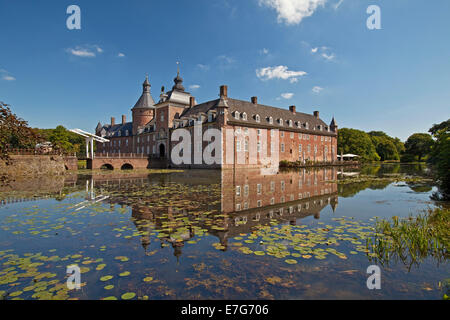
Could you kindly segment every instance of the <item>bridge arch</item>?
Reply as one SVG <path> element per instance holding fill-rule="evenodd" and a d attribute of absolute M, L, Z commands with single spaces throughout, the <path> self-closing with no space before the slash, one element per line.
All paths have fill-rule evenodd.
<path fill-rule="evenodd" d="M 134 169 L 133 165 L 129 164 L 130 163 L 126 163 L 121 166 L 121 170 L 132 170 Z"/>
<path fill-rule="evenodd" d="M 114 169 L 113 165 L 109 164 L 110 163 L 106 163 L 104 164 L 99 168 L 102 170 L 114 170 Z"/>

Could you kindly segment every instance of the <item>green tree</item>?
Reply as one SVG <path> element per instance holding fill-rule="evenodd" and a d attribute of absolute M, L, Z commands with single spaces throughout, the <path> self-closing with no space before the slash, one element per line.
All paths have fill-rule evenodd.
<path fill-rule="evenodd" d="M 410 155 L 417 157 L 418 161 L 421 161 L 423 157 L 429 155 L 433 146 L 434 142 L 432 137 L 430 134 L 422 133 L 415 133 L 408 138 L 405 144 L 405 154 Z"/>
<path fill-rule="evenodd" d="M 64 152 L 70 153 L 74 152 L 78 153 L 82 152 L 81 147 L 85 143 L 84 138 L 72 132 L 67 130 L 65 127 L 60 125 L 53 129 L 39 129 L 39 131 L 44 138 L 48 141 L 51 142 L 55 149 L 60 150 Z"/>
<path fill-rule="evenodd" d="M 436 169 L 436 177 L 438 182 L 440 194 L 439 198 L 443 200 L 450 200 L 450 119 L 439 124 L 433 126 L 429 131 L 435 139 L 435 143 L 430 156 L 429 161 Z"/>
<path fill-rule="evenodd" d="M 382 131 L 372 131 L 368 133 L 370 135 L 378 153 L 383 161 L 386 160 L 399 160 L 401 155 L 403 154 L 405 150 L 404 143 L 398 138 L 394 138 L 388 135 Z M 392 147 L 393 145 L 395 149 L 395 152 Z M 379 146 L 380 142 L 383 145 Z"/>
<path fill-rule="evenodd" d="M 380 157 L 377 153 L 374 144 L 373 144 L 370 136 L 365 132 L 360 130 L 345 128 L 338 131 L 338 152 L 346 154 L 346 153 L 350 153 L 358 155 L 362 161 L 379 161 Z"/>
<path fill-rule="evenodd" d="M 37 132 L 28 126 L 27 122 L 13 114 L 11 110 L 7 104 L 0 102 L 0 159 L 8 160 L 8 149 L 13 148 L 35 148 L 36 143 L 42 139 Z"/>
<path fill-rule="evenodd" d="M 394 144 L 393 139 L 389 139 L 388 137 L 380 136 L 372 136 L 371 138 L 374 145 L 377 153 L 380 157 L 381 161 L 392 160 L 398 160 L 400 159 L 399 154 L 395 145 Z"/>

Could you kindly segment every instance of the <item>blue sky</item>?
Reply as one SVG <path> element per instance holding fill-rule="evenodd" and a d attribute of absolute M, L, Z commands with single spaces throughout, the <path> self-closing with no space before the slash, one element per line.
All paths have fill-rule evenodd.
<path fill-rule="evenodd" d="M 105 123 L 114 115 L 118 122 L 122 113 L 131 118 L 130 109 L 140 96 L 145 73 L 149 73 L 153 97 L 157 100 L 161 86 L 171 88 L 176 72 L 176 61 L 182 61 L 181 71 L 185 86 L 200 102 L 217 98 L 220 84 L 228 84 L 230 97 L 247 100 L 257 95 L 260 103 L 285 108 L 295 104 L 299 111 L 310 113 L 318 109 L 327 123 L 334 114 L 340 127 L 350 127 L 365 130 L 381 130 L 405 140 L 412 132 L 426 132 L 433 124 L 450 118 L 450 100 L 450 0 L 392 0 L 250 0 L 132 1 L 75 0 L 69 1 L 16 1 L 0 1 L 0 100 L 11 104 L 14 112 L 28 121 L 32 127 L 49 128 L 61 124 L 67 127 L 93 131 L 98 121 Z M 81 30 L 68 30 L 66 26 L 66 8 L 74 3 L 81 8 Z M 367 30 L 367 7 L 373 3 L 381 8 L 381 30 Z"/>

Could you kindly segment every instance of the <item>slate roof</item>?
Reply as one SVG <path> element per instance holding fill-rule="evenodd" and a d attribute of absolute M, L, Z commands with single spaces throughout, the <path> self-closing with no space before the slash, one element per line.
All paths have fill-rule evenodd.
<path fill-rule="evenodd" d="M 143 92 L 141 96 L 135 105 L 132 109 L 154 109 L 155 107 L 154 108 L 155 103 L 151 95 L 150 90 L 151 85 L 150 84 L 147 76 L 143 84 Z"/>
<path fill-rule="evenodd" d="M 297 111 L 295 114 L 289 110 L 258 104 L 256 105 L 251 102 L 229 98 L 224 98 L 228 106 L 228 117 L 227 121 L 237 124 L 248 125 L 273 127 L 278 129 L 282 128 L 289 129 L 302 129 L 302 131 L 316 132 L 320 132 L 324 134 L 336 134 L 333 132 L 328 132 L 325 128 L 330 127 L 322 120 L 317 118 L 313 115 L 308 114 Z M 186 109 L 179 117 L 196 117 L 200 113 L 206 113 L 210 110 L 216 110 L 217 106 L 221 99 L 218 99 L 197 105 L 192 108 Z M 234 117 L 236 111 L 240 113 L 239 120 Z M 245 111 L 247 115 L 247 120 L 243 120 L 242 115 Z M 268 122 L 269 117 L 273 117 L 273 125 Z M 288 121 L 293 120 L 293 127 L 289 127 Z M 278 120 L 283 119 L 283 126 L 279 125 Z M 255 116 L 260 115 L 260 122 L 257 122 Z M 323 131 L 319 131 L 319 125 L 323 127 Z M 301 127 L 296 126 L 299 121 L 301 123 Z M 304 127 L 307 122 L 308 124 L 308 128 Z"/>
<path fill-rule="evenodd" d="M 109 124 L 102 127 L 101 131 L 105 130 L 105 135 L 101 136 L 107 138 L 110 137 L 126 137 L 127 129 L 128 131 L 128 136 L 132 136 L 132 128 L 133 130 L 132 122 L 128 122 L 124 124 L 117 124 L 113 126 Z"/>

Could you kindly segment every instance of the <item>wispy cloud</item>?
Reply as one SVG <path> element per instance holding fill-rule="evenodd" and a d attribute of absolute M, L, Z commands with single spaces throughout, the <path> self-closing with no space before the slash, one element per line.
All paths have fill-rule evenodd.
<path fill-rule="evenodd" d="M 335 4 L 334 3 L 333 8 L 336 10 L 339 8 L 344 1 L 345 0 L 340 0 Z"/>
<path fill-rule="evenodd" d="M 319 86 L 315 86 L 312 88 L 312 92 L 317 93 L 315 94 L 319 94 L 322 90 L 323 91 L 324 88 L 323 88 Z"/>
<path fill-rule="evenodd" d="M 121 53 L 118 53 L 117 57 L 118 57 L 122 58 L 126 56 L 125 54 L 120 52 Z"/>
<path fill-rule="evenodd" d="M 327 0 L 259 0 L 259 4 L 270 8 L 275 9 L 278 15 L 277 18 L 279 23 L 284 23 L 287 25 L 292 25 L 299 24 L 304 18 L 312 16 L 319 6 L 324 6 Z"/>
<path fill-rule="evenodd" d="M 304 41 L 302 41 L 302 43 L 305 47 L 309 48 L 310 52 L 312 55 L 316 55 L 327 61 L 333 61 L 336 59 L 336 55 L 332 50 L 332 49 L 326 46 L 311 46 L 308 42 Z"/>
<path fill-rule="evenodd" d="M 16 79 L 15 77 L 11 75 L 8 71 L 4 69 L 0 69 L 0 76 L 2 80 L 9 81 L 15 81 Z"/>
<path fill-rule="evenodd" d="M 197 84 L 193 84 L 195 85 L 191 85 L 189 86 L 190 90 L 196 90 L 200 88 L 201 86 Z"/>
<path fill-rule="evenodd" d="M 218 60 L 222 62 L 227 64 L 231 64 L 235 62 L 236 61 L 232 58 L 225 55 L 221 55 L 217 57 Z"/>
<path fill-rule="evenodd" d="M 269 54 L 269 50 L 265 48 L 262 49 L 258 52 L 262 55 L 268 55 Z"/>
<path fill-rule="evenodd" d="M 205 71 L 207 71 L 211 68 L 207 65 L 201 64 L 197 64 L 197 67 L 202 70 Z"/>
<path fill-rule="evenodd" d="M 281 96 L 282 98 L 287 100 L 291 99 L 294 95 L 293 93 L 282 93 Z"/>
<path fill-rule="evenodd" d="M 84 46 L 77 46 L 73 48 L 69 48 L 65 50 L 70 54 L 78 57 L 87 58 L 92 58 L 96 57 L 97 54 L 100 54 L 104 52 L 102 48 L 97 45 L 88 45 Z"/>
<path fill-rule="evenodd" d="M 292 83 L 298 82 L 298 78 L 307 75 L 307 73 L 303 71 L 295 71 L 289 70 L 287 66 L 277 66 L 275 67 L 271 67 L 261 68 L 256 70 L 256 74 L 258 78 L 264 81 L 273 79 L 277 79 L 288 80 Z"/>
<path fill-rule="evenodd" d="M 232 68 L 235 63 L 235 59 L 226 55 L 221 55 L 216 58 L 216 59 L 218 63 L 218 67 L 223 70 L 227 70 L 231 68 Z"/>

